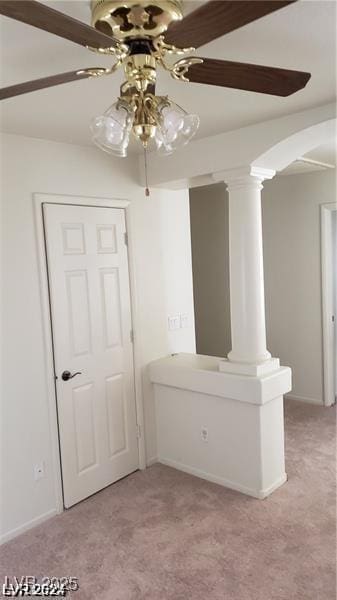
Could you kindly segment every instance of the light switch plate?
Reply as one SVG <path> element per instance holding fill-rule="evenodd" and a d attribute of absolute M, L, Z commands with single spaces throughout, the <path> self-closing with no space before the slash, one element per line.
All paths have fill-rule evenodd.
<path fill-rule="evenodd" d="M 183 328 L 187 328 L 189 324 L 188 321 L 188 314 L 181 314 L 180 317 L 180 327 Z"/>
<path fill-rule="evenodd" d="M 180 315 L 173 315 L 168 317 L 168 329 L 171 331 L 180 329 Z"/>

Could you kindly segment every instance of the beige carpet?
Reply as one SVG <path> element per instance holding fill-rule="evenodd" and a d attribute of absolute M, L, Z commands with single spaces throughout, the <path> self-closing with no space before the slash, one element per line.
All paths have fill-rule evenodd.
<path fill-rule="evenodd" d="M 286 409 L 286 452 L 289 481 L 268 499 L 259 501 L 160 465 L 130 476 L 55 518 L 1 547 L 0 552 L 0 575 L 2 581 L 5 575 L 74 576 L 79 578 L 80 590 L 70 595 L 74 600 L 335 600 L 335 410 L 288 402 Z"/>

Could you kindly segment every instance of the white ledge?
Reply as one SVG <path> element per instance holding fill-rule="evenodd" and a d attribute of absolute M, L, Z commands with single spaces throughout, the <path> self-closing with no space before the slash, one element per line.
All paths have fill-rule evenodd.
<path fill-rule="evenodd" d="M 181 353 L 152 362 L 149 367 L 151 383 L 212 395 L 256 405 L 262 405 L 290 391 L 291 387 L 291 371 L 289 367 L 281 367 L 271 373 L 255 377 L 244 375 L 220 372 L 219 365 L 220 358 L 202 355 Z"/>

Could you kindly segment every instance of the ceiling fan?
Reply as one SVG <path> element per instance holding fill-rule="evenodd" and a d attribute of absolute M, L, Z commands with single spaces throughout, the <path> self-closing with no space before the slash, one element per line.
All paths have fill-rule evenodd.
<path fill-rule="evenodd" d="M 120 67 L 124 68 L 125 78 L 118 100 L 102 115 L 93 120 L 91 126 L 94 142 L 105 151 L 120 156 L 126 156 L 131 131 L 146 148 L 153 139 L 158 150 L 164 153 L 170 153 L 190 140 L 199 126 L 199 118 L 195 115 L 190 115 L 166 96 L 157 96 L 155 88 L 158 67 L 165 69 L 175 80 L 227 87 L 280 96 L 287 96 L 303 88 L 310 78 L 310 73 L 251 64 L 190 56 L 195 49 L 221 36 L 290 4 L 297 0 L 213 0 L 204 4 L 183 18 L 182 0 L 91 0 L 92 27 L 35 0 L 0 0 L 0 14 L 44 30 L 79 44 L 100 55 L 111 55 L 115 61 L 111 68 L 91 67 L 6 87 L 0 90 L 0 100 L 81 79 L 110 75 Z M 169 61 L 172 56 L 178 58 L 175 62 Z"/>

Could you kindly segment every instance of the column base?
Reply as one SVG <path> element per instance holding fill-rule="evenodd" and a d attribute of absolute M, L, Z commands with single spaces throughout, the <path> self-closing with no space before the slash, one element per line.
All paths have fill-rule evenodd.
<path fill-rule="evenodd" d="M 223 372 L 228 373 L 251 376 L 257 377 L 277 371 L 280 367 L 280 362 L 278 358 L 273 358 L 258 364 L 243 363 L 233 362 L 227 359 L 224 359 L 219 362 L 219 371 Z"/>

